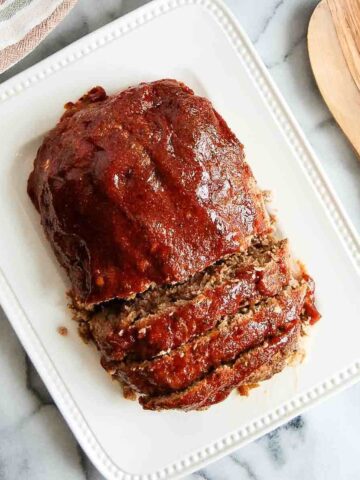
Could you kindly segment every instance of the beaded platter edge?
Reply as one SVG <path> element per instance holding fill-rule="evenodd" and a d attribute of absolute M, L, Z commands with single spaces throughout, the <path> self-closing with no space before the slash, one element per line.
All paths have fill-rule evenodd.
<path fill-rule="evenodd" d="M 199 5 L 208 11 L 221 26 L 257 87 L 304 170 L 309 180 L 316 189 L 319 199 L 330 216 L 334 225 L 355 265 L 360 269 L 360 245 L 356 234 L 350 225 L 332 190 L 326 182 L 310 147 L 287 108 L 253 48 L 231 14 L 220 0 L 157 0 L 123 18 L 117 20 L 105 28 L 106 32 L 91 35 L 92 39 L 84 38 L 76 45 L 68 47 L 62 58 L 55 61 L 50 58 L 44 67 L 34 74 L 23 72 L 18 83 L 11 82 L 14 86 L 0 86 L 0 104 L 20 94 L 35 84 L 42 81 L 68 65 L 115 40 L 146 23 L 174 9 L 191 5 Z M 84 449 L 107 478 L 121 480 L 154 480 L 180 477 L 198 469 L 203 465 L 225 455 L 273 429 L 329 395 L 360 379 L 360 360 L 351 365 L 333 377 L 305 392 L 212 444 L 155 472 L 144 474 L 131 474 L 120 469 L 109 457 L 95 438 L 42 345 L 0 268 L 0 301 L 24 345 L 30 340 L 35 351 L 31 358 L 39 370 L 64 416 L 81 442 Z"/>

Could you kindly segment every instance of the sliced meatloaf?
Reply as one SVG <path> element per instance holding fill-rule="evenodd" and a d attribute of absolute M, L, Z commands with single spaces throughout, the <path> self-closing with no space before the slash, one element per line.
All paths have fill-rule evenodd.
<path fill-rule="evenodd" d="M 102 306 L 92 317 L 89 326 L 92 336 L 107 362 L 122 359 L 129 354 L 134 359 L 145 359 L 177 347 L 192 338 L 214 327 L 222 317 L 236 314 L 239 308 L 277 294 L 288 284 L 290 277 L 289 255 L 287 241 L 273 242 L 269 239 L 264 239 L 264 243 L 256 243 L 244 254 L 234 254 L 201 272 L 183 284 L 149 290 L 131 301 L 123 302 L 116 301 Z"/>
<path fill-rule="evenodd" d="M 247 313 L 239 313 L 233 316 L 224 316 L 220 324 L 205 334 L 196 338 L 182 346 L 154 359 L 140 362 L 124 362 L 117 364 L 104 362 L 103 365 L 113 372 L 116 367 L 115 375 L 138 392 L 151 395 L 184 389 L 214 368 L 237 357 L 240 353 L 264 342 L 266 338 L 276 334 L 279 329 L 298 319 L 303 308 L 307 287 L 303 284 L 296 288 L 289 287 L 277 296 L 263 301 L 256 305 L 249 308 Z"/>
<path fill-rule="evenodd" d="M 87 313 L 86 325 L 89 335 L 101 351 L 103 367 L 128 390 L 136 392 L 143 407 L 148 409 L 177 408 L 186 410 L 204 408 L 226 397 L 233 388 L 266 378 L 280 370 L 290 359 L 292 352 L 299 348 L 303 324 L 315 321 L 318 315 L 314 305 L 314 282 L 301 270 L 294 276 L 286 240 L 277 241 L 268 236 L 254 241 L 246 252 L 230 255 L 181 284 L 153 288 L 131 300 L 111 302 L 103 305 L 91 314 Z M 252 360 L 251 368 L 245 369 L 249 356 Z"/>
<path fill-rule="evenodd" d="M 315 322 L 319 317 L 314 302 L 314 282 L 301 268 L 295 275 L 287 240 L 275 240 L 273 236 L 273 218 L 264 206 L 265 195 L 258 187 L 244 154 L 243 146 L 208 100 L 198 96 L 182 82 L 166 79 L 132 87 L 109 97 L 102 87 L 95 87 L 75 103 L 69 102 L 57 125 L 46 136 L 38 151 L 28 183 L 29 196 L 40 214 L 42 226 L 60 264 L 65 268 L 71 283 L 72 310 L 82 334 L 97 345 L 103 367 L 122 384 L 125 396 L 138 396 L 140 404 L 147 409 L 203 409 L 226 398 L 232 389 L 261 381 L 274 375 L 288 363 L 299 346 L 304 325 Z"/>
<path fill-rule="evenodd" d="M 260 345 L 240 355 L 235 361 L 222 365 L 200 380 L 184 390 L 165 395 L 155 396 L 141 396 L 139 400 L 143 407 L 150 410 L 179 409 L 187 411 L 204 409 L 225 399 L 233 389 L 248 384 L 253 384 L 267 379 L 282 370 L 287 363 L 292 359 L 299 346 L 300 326 L 300 321 L 294 321 L 285 329 L 278 331 L 276 335 L 267 340 Z"/>

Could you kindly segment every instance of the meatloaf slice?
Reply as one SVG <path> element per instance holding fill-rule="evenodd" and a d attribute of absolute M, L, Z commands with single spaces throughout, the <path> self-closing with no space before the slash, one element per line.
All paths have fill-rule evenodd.
<path fill-rule="evenodd" d="M 289 283 L 290 274 L 288 244 L 286 240 L 274 242 L 264 240 L 262 244 L 253 244 L 246 254 L 234 254 L 196 275 L 187 282 L 176 286 L 152 289 L 131 301 L 104 305 L 98 312 L 93 315 L 89 323 L 92 337 L 102 353 L 104 362 L 120 361 L 128 355 L 133 359 L 146 359 L 179 346 L 196 336 L 212 328 L 225 316 L 232 316 L 243 306 L 277 294 Z"/>
<path fill-rule="evenodd" d="M 150 361 L 136 362 L 122 362 L 116 365 L 112 362 L 108 365 L 102 363 L 112 371 L 116 368 L 116 376 L 142 394 L 157 395 L 171 391 L 184 389 L 213 369 L 226 362 L 234 360 L 240 353 L 264 342 L 266 338 L 275 334 L 281 328 L 294 321 L 299 319 L 304 303 L 307 287 L 305 283 L 295 288 L 289 287 L 276 297 L 266 300 L 255 306 L 249 308 L 249 313 L 240 313 L 234 316 L 226 316 L 220 324 L 206 334 L 196 338 L 182 346 Z"/>
<path fill-rule="evenodd" d="M 280 329 L 275 336 L 271 337 L 262 344 L 242 354 L 235 361 L 220 366 L 200 380 L 184 390 L 164 395 L 154 396 L 141 396 L 139 400 L 143 408 L 151 410 L 176 409 L 186 410 L 202 410 L 225 399 L 233 389 L 242 385 L 251 384 L 267 379 L 282 370 L 287 363 L 292 359 L 299 346 L 301 326 L 300 320 L 295 320 L 284 329 Z"/>

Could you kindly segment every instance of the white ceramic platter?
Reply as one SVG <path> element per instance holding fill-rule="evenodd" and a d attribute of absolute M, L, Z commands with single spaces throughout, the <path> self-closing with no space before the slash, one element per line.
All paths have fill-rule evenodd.
<path fill-rule="evenodd" d="M 109 479 L 159 479 L 180 477 L 264 434 L 317 402 L 360 378 L 359 317 L 360 311 L 359 242 L 328 184 L 308 144 L 243 32 L 229 12 L 216 0 L 158 0 L 84 38 L 0 86 L 0 129 L 1 135 L 0 188 L 0 301 L 21 341 L 81 445 L 98 469 Z M 324 319 L 315 327 L 309 358 L 303 366 L 288 369 L 257 389 L 247 399 L 234 394 L 225 402 L 201 413 L 161 412 L 144 412 L 137 403 L 124 400 L 117 385 L 112 383 L 100 366 L 97 352 L 81 342 L 66 307 L 65 292 L 69 286 L 42 233 L 38 217 L 26 194 L 26 182 L 37 149 L 45 132 L 57 122 L 66 101 L 76 99 L 94 85 L 102 85 L 112 93 L 137 82 L 172 77 L 187 82 L 197 93 L 209 97 L 246 147 L 248 159 L 261 186 L 272 191 L 283 235 L 289 237 L 295 254 L 305 262 L 317 282 L 318 303 Z M 69 336 L 63 337 L 56 332 L 59 325 L 68 326 Z"/>

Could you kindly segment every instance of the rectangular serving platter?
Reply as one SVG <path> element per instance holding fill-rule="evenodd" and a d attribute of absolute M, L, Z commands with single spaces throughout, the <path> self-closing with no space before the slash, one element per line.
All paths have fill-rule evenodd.
<path fill-rule="evenodd" d="M 1 143 L 0 181 L 0 301 L 13 327 L 79 442 L 97 468 L 107 479 L 150 480 L 181 477 L 257 438 L 330 395 L 360 379 L 360 352 L 358 344 L 360 301 L 360 247 L 359 240 L 326 180 L 315 156 L 260 60 L 237 22 L 219 0 L 157 0 L 89 35 L 6 82 L 0 86 L 0 121 Z M 38 216 L 26 195 L 26 183 L 36 151 L 46 131 L 57 122 L 65 102 L 76 99 L 93 86 L 102 84 L 110 94 L 141 81 L 150 81 L 162 78 L 175 78 L 188 84 L 198 94 L 208 97 L 245 145 L 248 160 L 261 187 L 272 191 L 282 234 L 290 239 L 294 254 L 304 261 L 317 283 L 318 304 L 324 318 L 314 327 L 308 359 L 300 366 L 287 369 L 244 398 L 234 393 L 228 400 L 204 412 L 146 412 L 137 404 L 123 399 L 118 386 L 111 381 L 99 365 L 99 357 L 95 349 L 81 343 L 66 306 L 66 294 L 69 284 L 50 249 L 41 229 Z M 59 325 L 69 328 L 69 336 L 63 337 L 56 332 Z"/>

